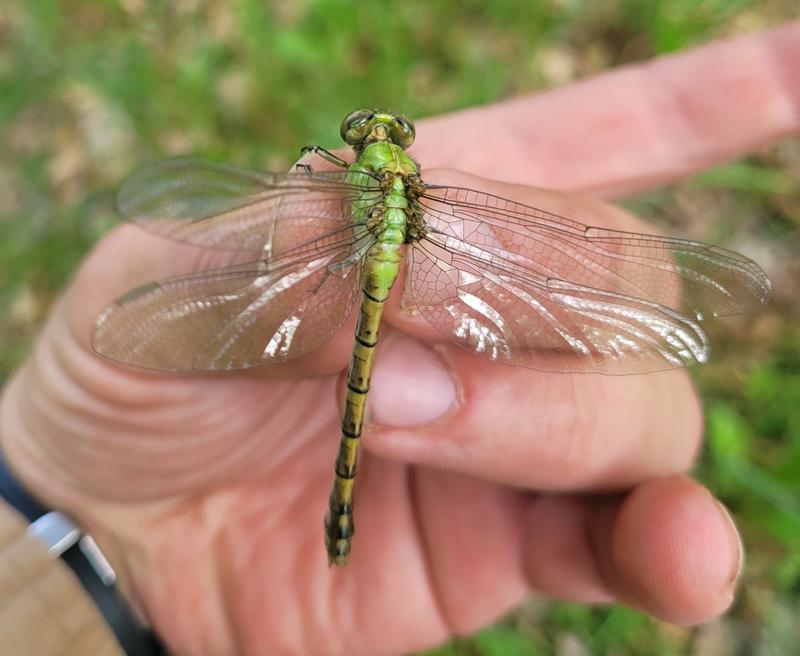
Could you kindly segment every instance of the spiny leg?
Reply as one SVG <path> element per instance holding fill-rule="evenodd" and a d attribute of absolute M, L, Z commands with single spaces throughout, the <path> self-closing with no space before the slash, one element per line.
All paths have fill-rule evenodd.
<path fill-rule="evenodd" d="M 350 163 L 334 154 L 322 147 L 317 145 L 308 145 L 301 148 L 301 155 L 304 155 L 310 152 L 315 154 L 329 162 L 337 166 L 344 168 L 349 167 Z"/>

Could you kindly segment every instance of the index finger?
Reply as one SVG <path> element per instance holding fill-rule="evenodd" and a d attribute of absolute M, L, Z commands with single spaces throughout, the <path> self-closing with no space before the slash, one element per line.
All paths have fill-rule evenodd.
<path fill-rule="evenodd" d="M 687 52 L 621 68 L 554 91 L 420 121 L 413 155 L 427 167 L 450 167 L 497 180 L 549 188 L 587 192 L 600 197 L 613 197 L 659 186 L 800 130 L 800 27 L 799 20 L 770 31 L 700 47 Z"/>
<path fill-rule="evenodd" d="M 401 277 L 384 310 L 385 324 L 424 343 L 435 343 L 433 352 L 414 341 L 392 334 L 378 349 L 368 403 L 373 430 L 366 434 L 364 446 L 386 457 L 458 471 L 489 480 L 529 488 L 556 490 L 619 489 L 652 477 L 686 471 L 694 461 L 702 431 L 698 402 L 685 371 L 675 370 L 649 374 L 614 377 L 595 374 L 547 373 L 523 367 L 502 366 L 451 343 L 414 308 L 414 293 L 411 308 L 404 308 L 399 301 L 406 280 Z M 486 191 L 579 219 L 587 216 L 603 227 L 635 231 L 642 227 L 634 216 L 604 203 L 558 192 L 494 183 L 451 171 L 431 171 L 430 180 Z M 514 320 L 500 297 L 513 293 L 499 290 L 494 310 L 509 324 Z M 441 282 L 424 282 L 434 288 Z M 425 260 L 413 263 L 424 268 Z"/>

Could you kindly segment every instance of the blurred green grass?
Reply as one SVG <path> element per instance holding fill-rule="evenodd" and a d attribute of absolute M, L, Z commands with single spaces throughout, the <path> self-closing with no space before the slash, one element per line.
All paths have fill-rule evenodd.
<path fill-rule="evenodd" d="M 691 46 L 707 40 L 761 29 L 796 15 L 795 0 L 614 0 L 602 3 L 574 0 L 533 3 L 325 1 L 284 2 L 197 0 L 169 3 L 146 0 L 33 0 L 0 7 L 0 304 L 0 374 L 4 379 L 23 358 L 52 301 L 89 248 L 113 222 L 111 196 L 115 184 L 133 165 L 168 154 L 188 152 L 265 170 L 286 168 L 304 143 L 336 144 L 340 117 L 357 106 L 380 105 L 420 117 L 557 86 L 616 65 Z M 791 255 L 798 252 L 800 146 L 794 141 L 768 148 L 742 161 L 720 166 L 678 185 L 628 200 L 629 205 L 667 230 L 742 248 L 766 264 L 776 283 L 776 299 L 761 315 L 716 337 L 720 347 L 713 363 L 695 372 L 707 413 L 708 442 L 697 473 L 737 515 L 749 553 L 743 588 L 730 615 L 699 630 L 670 627 L 622 607 L 599 609 L 537 600 L 492 628 L 429 653 L 440 655 L 591 654 L 642 655 L 791 654 L 800 652 L 800 357 L 800 324 L 795 296 L 800 270 Z"/>

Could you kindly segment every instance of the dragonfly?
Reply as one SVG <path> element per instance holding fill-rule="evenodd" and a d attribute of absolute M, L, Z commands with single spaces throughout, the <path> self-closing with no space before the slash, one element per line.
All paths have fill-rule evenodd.
<path fill-rule="evenodd" d="M 475 189 L 424 183 L 419 166 L 407 152 L 415 137 L 414 123 L 399 113 L 361 108 L 344 117 L 339 133 L 354 155 L 350 162 L 317 145 L 302 149 L 337 166 L 325 172 L 304 164 L 287 173 L 258 173 L 189 157 L 162 161 L 133 173 L 120 187 L 116 202 L 124 218 L 154 233 L 228 255 L 224 265 L 144 285 L 120 297 L 97 318 L 92 340 L 95 352 L 121 364 L 173 372 L 237 370 L 285 362 L 310 354 L 336 333 L 357 309 L 358 316 L 348 370 L 340 439 L 323 531 L 330 565 L 346 564 L 355 531 L 353 516 L 356 464 L 383 307 L 404 265 L 403 305 L 425 318 L 441 337 L 493 362 L 553 372 L 645 373 L 707 362 L 710 343 L 702 324 L 712 318 L 744 312 L 769 300 L 772 283 L 759 265 L 741 254 L 708 243 L 588 226 L 550 212 Z"/>

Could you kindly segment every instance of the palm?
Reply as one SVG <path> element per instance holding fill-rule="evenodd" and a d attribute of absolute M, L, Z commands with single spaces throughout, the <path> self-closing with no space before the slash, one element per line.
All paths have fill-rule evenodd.
<path fill-rule="evenodd" d="M 166 414 L 152 407 L 159 420 L 151 425 L 135 420 L 149 413 L 139 405 L 130 415 L 121 414 L 115 443 L 104 450 L 120 457 L 101 473 L 126 481 L 126 487 L 114 486 L 116 501 L 126 501 L 125 526 L 153 528 L 139 545 L 146 558 L 131 560 L 130 579 L 160 631 L 180 653 L 282 653 L 290 650 L 298 635 L 290 616 L 302 622 L 307 653 L 340 652 L 372 654 L 405 652 L 445 637 L 453 621 L 460 630 L 474 627 L 515 603 L 524 591 L 503 566 L 515 540 L 509 539 L 514 497 L 484 484 L 365 456 L 359 488 L 359 540 L 350 565 L 342 570 L 329 568 L 321 541 L 320 509 L 326 505 L 338 417 L 335 375 L 321 378 L 287 381 L 259 380 L 195 380 L 158 376 L 159 396 L 169 405 Z M 492 595 L 482 594 L 466 615 L 459 610 L 458 599 L 481 578 L 481 557 L 492 559 Z M 428 579 L 427 559 L 448 549 L 452 571 L 435 580 Z M 150 462 L 146 478 L 131 474 L 137 453 Z M 154 460 L 142 441 L 160 440 L 162 455 Z M 472 518 L 475 512 L 494 519 L 477 530 Z M 114 381 L 123 390 L 134 381 Z M 404 599 L 403 612 L 398 614 L 397 599 Z M 112 531 L 125 533 L 124 526 L 110 526 Z M 93 488 L 91 477 L 83 483 Z"/>

